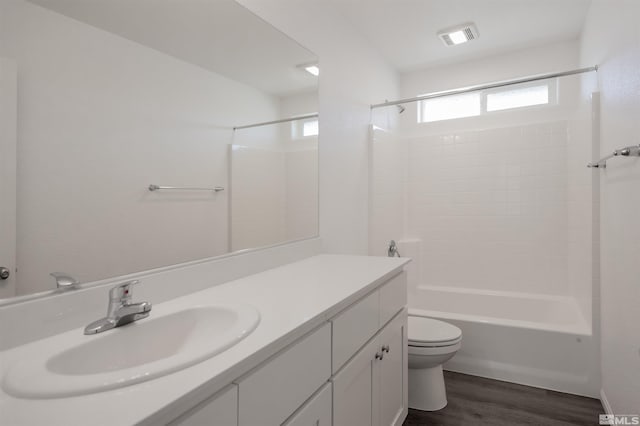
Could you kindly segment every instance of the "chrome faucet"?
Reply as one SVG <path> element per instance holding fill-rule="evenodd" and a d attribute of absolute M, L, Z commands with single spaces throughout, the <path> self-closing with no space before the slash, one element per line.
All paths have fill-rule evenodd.
<path fill-rule="evenodd" d="M 84 331 L 86 335 L 94 334 L 109 330 L 147 317 L 152 307 L 151 303 L 146 302 L 131 304 L 131 286 L 139 283 L 139 280 L 132 280 L 118 285 L 112 288 L 109 293 L 109 303 L 106 317 L 93 322 L 86 327 Z"/>
<path fill-rule="evenodd" d="M 399 252 L 395 241 L 393 240 L 392 239 L 389 243 L 388 248 L 388 257 L 401 257 L 400 253 Z"/>

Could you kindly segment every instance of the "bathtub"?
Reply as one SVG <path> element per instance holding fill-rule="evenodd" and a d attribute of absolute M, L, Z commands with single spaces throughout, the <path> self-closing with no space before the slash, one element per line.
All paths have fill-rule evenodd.
<path fill-rule="evenodd" d="M 567 297 L 421 285 L 409 290 L 409 314 L 443 320 L 459 327 L 462 331 L 462 349 L 443 367 L 448 370 L 565 392 L 594 397 L 599 397 L 598 351 L 590 324 L 583 316 L 575 300 Z"/>

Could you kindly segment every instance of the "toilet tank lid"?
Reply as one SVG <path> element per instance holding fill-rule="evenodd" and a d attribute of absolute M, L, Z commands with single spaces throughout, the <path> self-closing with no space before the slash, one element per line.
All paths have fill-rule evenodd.
<path fill-rule="evenodd" d="M 461 338 L 462 332 L 458 327 L 448 323 L 430 318 L 414 316 L 408 316 L 408 340 L 411 342 L 416 342 L 433 343 L 454 341 Z"/>

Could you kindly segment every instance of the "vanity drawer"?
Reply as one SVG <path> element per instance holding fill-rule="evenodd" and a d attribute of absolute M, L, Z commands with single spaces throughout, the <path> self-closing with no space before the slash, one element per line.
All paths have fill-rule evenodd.
<path fill-rule="evenodd" d="M 323 388 L 282 426 L 331 426 L 332 418 L 332 399 L 331 384 L 327 383 Z"/>
<path fill-rule="evenodd" d="M 171 426 L 237 426 L 238 418 L 237 416 L 238 412 L 237 408 L 238 400 L 238 387 L 235 385 L 230 385 L 212 397 L 199 404 L 173 421 L 168 424 Z"/>
<path fill-rule="evenodd" d="M 404 308 L 407 303 L 407 289 L 406 272 L 402 272 L 390 280 L 379 289 L 380 295 L 380 317 L 379 328 L 383 327 L 388 322 L 401 310 Z"/>
<path fill-rule="evenodd" d="M 353 356 L 379 329 L 379 291 L 376 290 L 362 300 L 349 307 L 331 320 L 333 344 L 332 353 L 332 373 L 337 372 L 347 360 Z"/>
<path fill-rule="evenodd" d="M 238 381 L 239 389 L 239 426 L 275 426 L 280 425 L 318 389 L 331 377 L 331 332 L 330 325 L 326 324 L 275 356 L 260 367 Z"/>

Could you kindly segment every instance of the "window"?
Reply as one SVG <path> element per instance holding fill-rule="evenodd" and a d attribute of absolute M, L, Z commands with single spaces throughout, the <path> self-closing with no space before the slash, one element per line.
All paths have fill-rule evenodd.
<path fill-rule="evenodd" d="M 427 99 L 419 102 L 418 107 L 418 123 L 426 123 L 451 119 L 483 115 L 494 112 L 526 107 L 557 104 L 557 80 L 549 80 L 544 82 L 526 83 L 493 89 L 489 89 L 457 95 L 453 95 L 440 98 Z"/>
<path fill-rule="evenodd" d="M 548 84 L 535 86 L 516 88 L 487 94 L 487 112 L 530 106 L 548 104 L 549 102 L 549 88 Z"/>
<path fill-rule="evenodd" d="M 296 120 L 291 122 L 291 131 L 292 139 L 299 139 L 316 136 L 319 134 L 319 123 L 318 118 L 307 118 Z"/>
<path fill-rule="evenodd" d="M 319 123 L 317 119 L 313 120 L 311 120 L 303 122 L 303 128 L 302 135 L 303 137 L 312 136 L 317 136 L 319 132 Z"/>
<path fill-rule="evenodd" d="M 421 101 L 419 105 L 420 122 L 429 122 L 480 115 L 481 111 L 481 101 L 479 92 L 474 92 L 466 94 L 455 95 Z"/>

